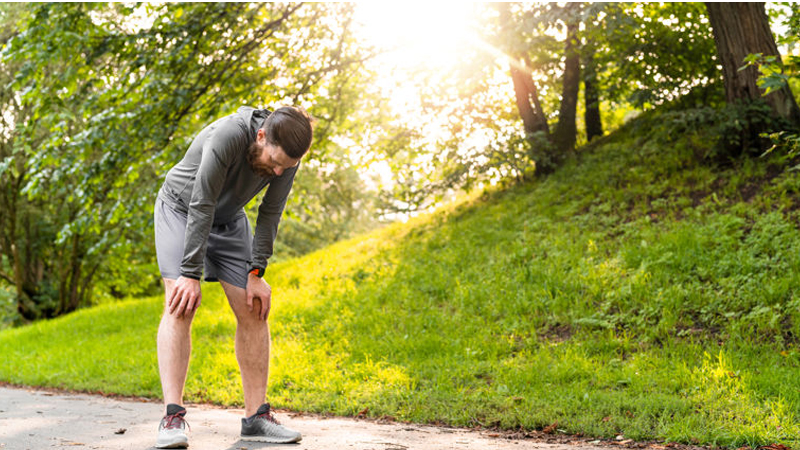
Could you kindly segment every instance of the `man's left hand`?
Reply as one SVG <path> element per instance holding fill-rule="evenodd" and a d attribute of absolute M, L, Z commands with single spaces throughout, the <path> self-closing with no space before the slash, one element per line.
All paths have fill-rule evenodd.
<path fill-rule="evenodd" d="M 246 290 L 246 300 L 250 311 L 252 312 L 254 299 L 259 299 L 261 304 L 261 309 L 259 313 L 259 318 L 262 320 L 267 320 L 271 306 L 271 287 L 265 280 L 252 274 L 249 274 Z"/>

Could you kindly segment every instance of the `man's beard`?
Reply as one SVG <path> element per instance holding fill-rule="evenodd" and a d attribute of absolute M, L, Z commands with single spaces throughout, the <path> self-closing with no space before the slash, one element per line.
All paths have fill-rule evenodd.
<path fill-rule="evenodd" d="M 249 147 L 247 155 L 247 159 L 253 171 L 260 176 L 265 177 L 270 177 L 275 176 L 275 173 L 267 166 L 259 162 L 258 160 L 266 148 L 259 145 L 257 141 L 254 141 Z"/>

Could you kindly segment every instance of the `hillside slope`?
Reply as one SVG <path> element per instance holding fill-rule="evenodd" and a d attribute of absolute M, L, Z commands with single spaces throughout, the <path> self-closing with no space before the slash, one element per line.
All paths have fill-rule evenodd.
<path fill-rule="evenodd" d="M 536 429 L 558 422 L 558 430 L 586 435 L 734 446 L 782 442 L 791 446 L 800 429 L 799 325 L 800 243 L 796 212 L 800 180 L 777 159 L 743 159 L 725 167 L 698 162 L 713 149 L 708 128 L 685 127 L 676 135 L 678 114 L 649 114 L 585 150 L 552 176 L 527 185 L 491 192 L 404 224 L 395 225 L 270 268 L 267 277 L 274 287 L 272 368 L 269 397 L 276 407 L 350 415 L 388 416 L 408 421 Z M 0 380 L 14 383 L 158 397 L 160 393 L 155 356 L 155 335 L 162 299 L 148 298 L 87 309 L 62 318 L 0 332 Z M 187 400 L 236 405 L 242 399 L 233 349 L 234 320 L 217 286 L 208 283 L 194 327 L 194 352 L 186 392 Z"/>

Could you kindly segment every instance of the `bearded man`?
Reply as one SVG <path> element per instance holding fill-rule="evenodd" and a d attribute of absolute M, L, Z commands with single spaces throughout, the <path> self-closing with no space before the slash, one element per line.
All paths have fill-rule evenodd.
<path fill-rule="evenodd" d="M 235 351 L 241 374 L 246 417 L 242 419 L 241 440 L 277 443 L 298 442 L 302 435 L 278 424 L 265 400 L 269 367 L 270 334 L 267 320 L 271 304 L 271 288 L 262 277 L 272 253 L 280 219 L 300 161 L 310 147 L 313 136 L 311 119 L 301 108 L 283 107 L 272 112 L 243 106 L 235 113 L 220 119 L 203 129 L 195 138 L 182 160 L 169 171 L 157 197 L 154 214 L 157 258 L 165 289 L 165 306 L 157 336 L 158 362 L 166 412 L 159 426 L 157 448 L 188 448 L 183 394 L 191 351 L 191 322 L 201 302 L 200 279 L 220 282 L 237 321 Z M 259 209 L 254 236 L 243 207 L 266 187 Z"/>

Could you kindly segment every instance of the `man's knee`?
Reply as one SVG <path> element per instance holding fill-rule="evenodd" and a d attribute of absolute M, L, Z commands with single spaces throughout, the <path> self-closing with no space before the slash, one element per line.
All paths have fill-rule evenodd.
<path fill-rule="evenodd" d="M 180 316 L 176 315 L 174 311 L 171 313 L 169 300 L 171 297 L 173 289 L 175 288 L 176 280 L 166 278 L 162 278 L 164 285 L 164 302 L 163 317 L 178 324 L 191 324 L 195 314 L 196 309 L 184 311 Z"/>
<path fill-rule="evenodd" d="M 261 306 L 259 300 L 253 299 L 252 311 L 247 304 L 246 291 L 247 290 L 221 280 L 221 283 L 230 307 L 236 317 L 237 323 L 247 325 L 251 324 L 259 320 L 258 315 Z"/>
<path fill-rule="evenodd" d="M 260 300 L 254 298 L 253 303 L 252 310 L 247 307 L 234 309 L 234 313 L 238 325 L 248 327 L 254 327 L 261 328 L 267 325 L 267 320 L 261 320 L 259 316 L 261 305 Z"/>
<path fill-rule="evenodd" d="M 195 311 L 188 312 L 183 314 L 179 316 L 174 313 L 170 313 L 169 308 L 166 304 L 162 314 L 162 321 L 170 326 L 179 327 L 186 327 L 190 326 L 192 322 L 195 315 Z"/>

